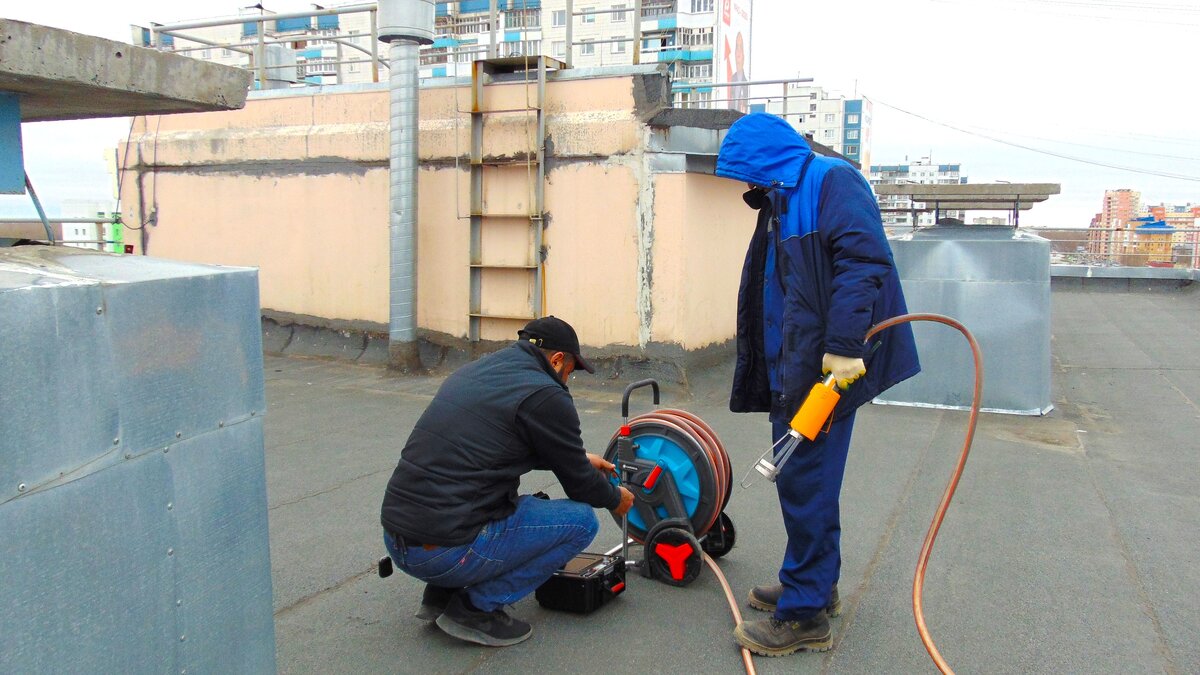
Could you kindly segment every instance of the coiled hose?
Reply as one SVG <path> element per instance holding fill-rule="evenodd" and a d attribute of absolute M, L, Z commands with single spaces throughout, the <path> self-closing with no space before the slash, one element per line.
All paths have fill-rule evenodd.
<path fill-rule="evenodd" d="M 937 667 L 942 673 L 950 674 L 954 672 L 938 650 L 931 636 L 924 617 L 922 596 L 927 565 L 937 536 L 964 469 L 971 447 L 981 405 L 983 381 L 983 368 L 981 351 L 973 335 L 957 320 L 941 315 L 929 313 L 912 313 L 898 316 L 880 323 L 870 329 L 863 340 L 867 341 L 887 328 L 906 323 L 924 321 L 948 325 L 960 331 L 967 340 L 972 351 L 975 372 L 973 396 L 964 443 L 958 461 L 926 534 L 914 575 L 912 591 L 913 611 L 920 639 Z M 704 554 L 704 560 L 717 576 L 726 595 L 736 624 L 741 624 L 741 616 L 729 585 L 719 568 L 708 556 Z M 743 662 L 748 675 L 756 675 L 750 652 L 742 647 Z"/>

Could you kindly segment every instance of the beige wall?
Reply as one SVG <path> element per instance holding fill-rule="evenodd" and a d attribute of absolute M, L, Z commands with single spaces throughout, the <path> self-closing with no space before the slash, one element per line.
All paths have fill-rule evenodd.
<path fill-rule="evenodd" d="M 737 289 L 740 281 L 741 262 L 753 231 L 757 213 L 746 206 L 740 195 L 746 188 L 740 183 L 711 176 L 691 174 L 664 174 L 655 177 L 653 300 L 652 340 L 656 342 L 679 343 L 688 351 L 729 340 L 735 331 Z"/>
<path fill-rule="evenodd" d="M 326 320 L 384 327 L 388 321 L 388 96 L 385 90 L 255 98 L 242 111 L 139 120 L 127 157 L 125 221 L 135 226 L 157 211 L 157 224 L 146 226 L 149 255 L 202 262 L 259 267 L 263 309 Z M 654 342 L 696 349 L 732 338 L 738 274 L 754 216 L 741 202 L 741 185 L 700 174 L 651 174 L 645 149 L 650 130 L 641 119 L 632 76 L 551 82 L 547 89 L 547 130 L 552 147 L 545 189 L 545 312 L 570 320 L 586 345 L 640 348 Z M 469 88 L 422 89 L 418 210 L 418 323 L 421 328 L 456 338 L 467 336 L 469 295 L 469 114 Z M 534 258 L 530 225 L 521 219 L 487 219 L 483 231 L 484 263 L 525 264 Z M 528 314 L 533 276 L 522 271 L 486 271 L 483 278 L 484 313 Z M 523 167 L 486 170 L 484 198 L 487 212 L 525 211 L 532 201 L 531 174 Z M 510 157 L 531 146 L 529 117 L 517 114 L 489 116 L 485 132 L 485 156 Z M 484 108 L 522 107 L 534 90 L 518 83 L 486 86 Z M 510 339 L 521 322 L 487 319 L 481 332 L 484 339 Z M 128 232 L 126 240 L 139 245 L 138 232 Z"/>

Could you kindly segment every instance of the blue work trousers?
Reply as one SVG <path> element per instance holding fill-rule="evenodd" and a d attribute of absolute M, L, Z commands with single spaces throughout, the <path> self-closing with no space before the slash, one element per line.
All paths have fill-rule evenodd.
<path fill-rule="evenodd" d="M 774 616 L 780 620 L 795 621 L 811 618 L 829 604 L 833 585 L 837 583 L 840 572 L 840 521 L 839 498 L 851 437 L 855 414 L 851 414 L 833 423 L 828 433 L 819 435 L 815 441 L 802 440 L 780 472 L 775 482 L 788 539 L 779 577 L 784 589 Z M 778 441 L 788 430 L 788 424 L 773 423 L 773 440 Z"/>
<path fill-rule="evenodd" d="M 598 531 L 599 523 L 593 508 L 586 504 L 565 499 L 545 500 L 526 495 L 519 497 L 516 511 L 507 518 L 487 523 L 473 542 L 459 546 L 426 548 L 419 545 L 406 545 L 389 533 L 384 534 L 385 545 L 395 565 L 409 575 L 433 585 L 448 588 L 465 588 L 471 603 L 480 610 L 491 611 L 516 602 L 534 591 L 556 571 L 590 544 Z"/>

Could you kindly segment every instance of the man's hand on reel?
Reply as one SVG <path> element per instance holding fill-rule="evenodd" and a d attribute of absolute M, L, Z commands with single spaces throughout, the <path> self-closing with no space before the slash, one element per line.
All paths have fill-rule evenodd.
<path fill-rule="evenodd" d="M 618 506 L 612 510 L 615 515 L 619 516 L 623 516 L 629 512 L 634 503 L 634 495 L 630 490 L 623 486 L 618 486 L 621 496 L 621 500 Z"/>
<path fill-rule="evenodd" d="M 591 453 L 587 453 L 587 457 L 591 465 L 606 477 L 614 475 L 616 469 L 614 464 L 606 460 L 601 456 Z"/>

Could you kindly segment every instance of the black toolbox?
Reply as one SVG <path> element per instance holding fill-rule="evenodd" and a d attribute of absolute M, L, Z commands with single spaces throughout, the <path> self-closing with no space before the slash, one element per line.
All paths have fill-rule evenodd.
<path fill-rule="evenodd" d="M 579 554 L 567 563 L 536 590 L 535 597 L 541 606 L 553 610 L 581 613 L 591 613 L 625 590 L 625 559 L 619 555 L 608 555 L 584 552 Z"/>

